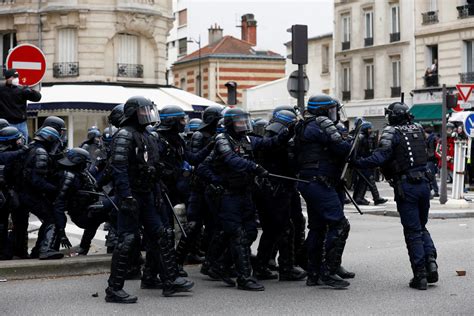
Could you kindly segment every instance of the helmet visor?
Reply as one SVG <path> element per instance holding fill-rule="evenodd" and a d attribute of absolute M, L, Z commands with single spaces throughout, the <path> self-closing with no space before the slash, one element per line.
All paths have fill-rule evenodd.
<path fill-rule="evenodd" d="M 333 107 L 328 109 L 328 117 L 332 122 L 336 122 L 338 118 L 337 115 L 337 111 L 338 113 L 337 107 Z"/>
<path fill-rule="evenodd" d="M 247 114 L 245 115 L 240 115 L 233 118 L 233 127 L 235 132 L 238 133 L 244 133 L 251 132 L 252 130 L 252 123 L 249 115 Z"/>
<path fill-rule="evenodd" d="M 140 125 L 147 125 L 158 122 L 159 120 L 159 116 L 157 115 L 157 111 L 155 106 L 153 103 L 153 106 L 140 106 L 137 111 L 137 113 L 138 121 Z"/>

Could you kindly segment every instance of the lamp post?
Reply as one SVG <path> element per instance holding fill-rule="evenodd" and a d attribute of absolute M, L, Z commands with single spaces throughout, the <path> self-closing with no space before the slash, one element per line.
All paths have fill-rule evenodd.
<path fill-rule="evenodd" d="M 187 41 L 189 42 L 193 42 L 197 44 L 198 44 L 198 52 L 199 54 L 198 59 L 199 85 L 199 95 L 201 98 L 202 94 L 202 81 L 201 62 L 201 37 L 199 34 L 198 40 L 191 38 L 192 39 Z"/>

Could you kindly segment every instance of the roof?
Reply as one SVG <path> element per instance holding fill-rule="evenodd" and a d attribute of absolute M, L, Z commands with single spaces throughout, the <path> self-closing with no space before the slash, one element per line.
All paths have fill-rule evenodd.
<path fill-rule="evenodd" d="M 239 58 L 244 59 L 248 58 L 257 59 L 284 59 L 284 57 L 279 54 L 269 50 L 255 50 L 251 43 L 238 39 L 232 36 L 224 36 L 221 40 L 203 47 L 199 50 L 187 55 L 175 62 L 177 64 L 198 60 L 201 55 L 201 59 L 206 57 L 221 58 Z"/>
<path fill-rule="evenodd" d="M 145 88 L 127 87 L 115 85 L 97 85 L 93 84 L 89 85 L 61 84 L 44 87 L 41 90 L 42 98 L 40 102 L 28 102 L 29 110 L 48 110 L 63 109 L 108 111 L 116 105 L 121 103 L 125 103 L 128 98 L 135 96 L 143 96 L 148 98 L 154 102 L 160 110 L 164 105 L 177 105 L 182 107 L 185 111 L 190 112 L 194 111 L 196 107 L 205 107 L 218 104 L 209 100 L 176 88 Z"/>

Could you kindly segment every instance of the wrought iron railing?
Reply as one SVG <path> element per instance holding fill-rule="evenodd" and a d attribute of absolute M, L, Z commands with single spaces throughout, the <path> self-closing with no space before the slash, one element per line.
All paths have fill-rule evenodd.
<path fill-rule="evenodd" d="M 365 47 L 369 46 L 373 46 L 373 37 L 369 38 L 364 38 L 364 45 Z"/>
<path fill-rule="evenodd" d="M 350 48 L 350 41 L 346 41 L 348 42 L 342 42 L 342 50 L 349 50 Z"/>
<path fill-rule="evenodd" d="M 143 65 L 139 64 L 128 64 L 118 63 L 117 66 L 117 75 L 118 77 L 139 78 L 143 78 Z"/>
<path fill-rule="evenodd" d="M 366 99 L 373 99 L 374 97 L 374 90 L 372 89 L 367 89 L 363 91 L 365 92 L 364 97 Z"/>
<path fill-rule="evenodd" d="M 435 87 L 439 86 L 439 75 L 435 74 L 427 76 L 425 76 L 423 77 L 425 82 L 425 87 Z"/>
<path fill-rule="evenodd" d="M 460 82 L 463 83 L 474 83 L 474 72 L 467 72 L 463 73 L 460 73 Z"/>
<path fill-rule="evenodd" d="M 342 99 L 343 101 L 347 101 L 351 99 L 351 91 L 342 91 Z"/>
<path fill-rule="evenodd" d="M 400 32 L 395 32 L 397 33 L 391 33 L 390 36 L 390 41 L 391 43 L 394 42 L 400 41 Z"/>
<path fill-rule="evenodd" d="M 426 25 L 427 24 L 431 24 L 438 23 L 438 11 L 427 11 L 429 12 L 422 13 L 422 24 Z"/>
<path fill-rule="evenodd" d="M 79 63 L 77 62 L 63 62 L 61 63 L 53 63 L 53 77 L 57 78 L 66 77 L 75 77 L 79 76 Z"/>
<path fill-rule="evenodd" d="M 396 97 L 400 97 L 401 95 L 401 87 L 391 87 L 391 96 L 392 98 Z"/>
<path fill-rule="evenodd" d="M 463 18 L 467 18 L 473 16 L 474 16 L 474 4 L 467 4 L 465 5 L 456 7 L 458 11 L 458 18 L 462 19 Z"/>

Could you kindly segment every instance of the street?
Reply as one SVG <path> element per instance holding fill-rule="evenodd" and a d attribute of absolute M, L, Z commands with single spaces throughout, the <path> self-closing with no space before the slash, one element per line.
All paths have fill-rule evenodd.
<path fill-rule="evenodd" d="M 105 303 L 104 298 L 107 278 L 105 274 L 81 277 L 20 281 L 10 281 L 0 284 L 1 294 L 0 315 L 76 315 L 80 314 L 107 315 L 113 314 L 126 315 L 181 315 L 185 314 L 208 315 L 236 315 L 251 314 L 276 315 L 343 314 L 347 315 L 390 314 L 472 315 L 474 311 L 473 293 L 474 285 L 472 274 L 474 270 L 474 219 L 431 220 L 428 226 L 438 249 L 438 260 L 441 280 L 426 291 L 417 291 L 408 287 L 411 272 L 399 218 L 368 215 L 361 216 L 351 212 L 348 216 L 351 223 L 351 232 L 343 259 L 344 266 L 357 274 L 348 290 L 334 290 L 322 287 L 308 287 L 302 282 L 264 281 L 266 291 L 254 293 L 227 288 L 220 282 L 210 281 L 199 273 L 199 266 L 187 266 L 190 277 L 196 284 L 192 292 L 165 299 L 161 295 L 161 291 L 139 290 L 140 281 L 127 281 L 124 289 L 139 296 L 138 304 L 122 305 Z M 467 270 L 467 276 L 456 276 L 456 270 Z M 96 292 L 99 297 L 92 297 Z"/>

